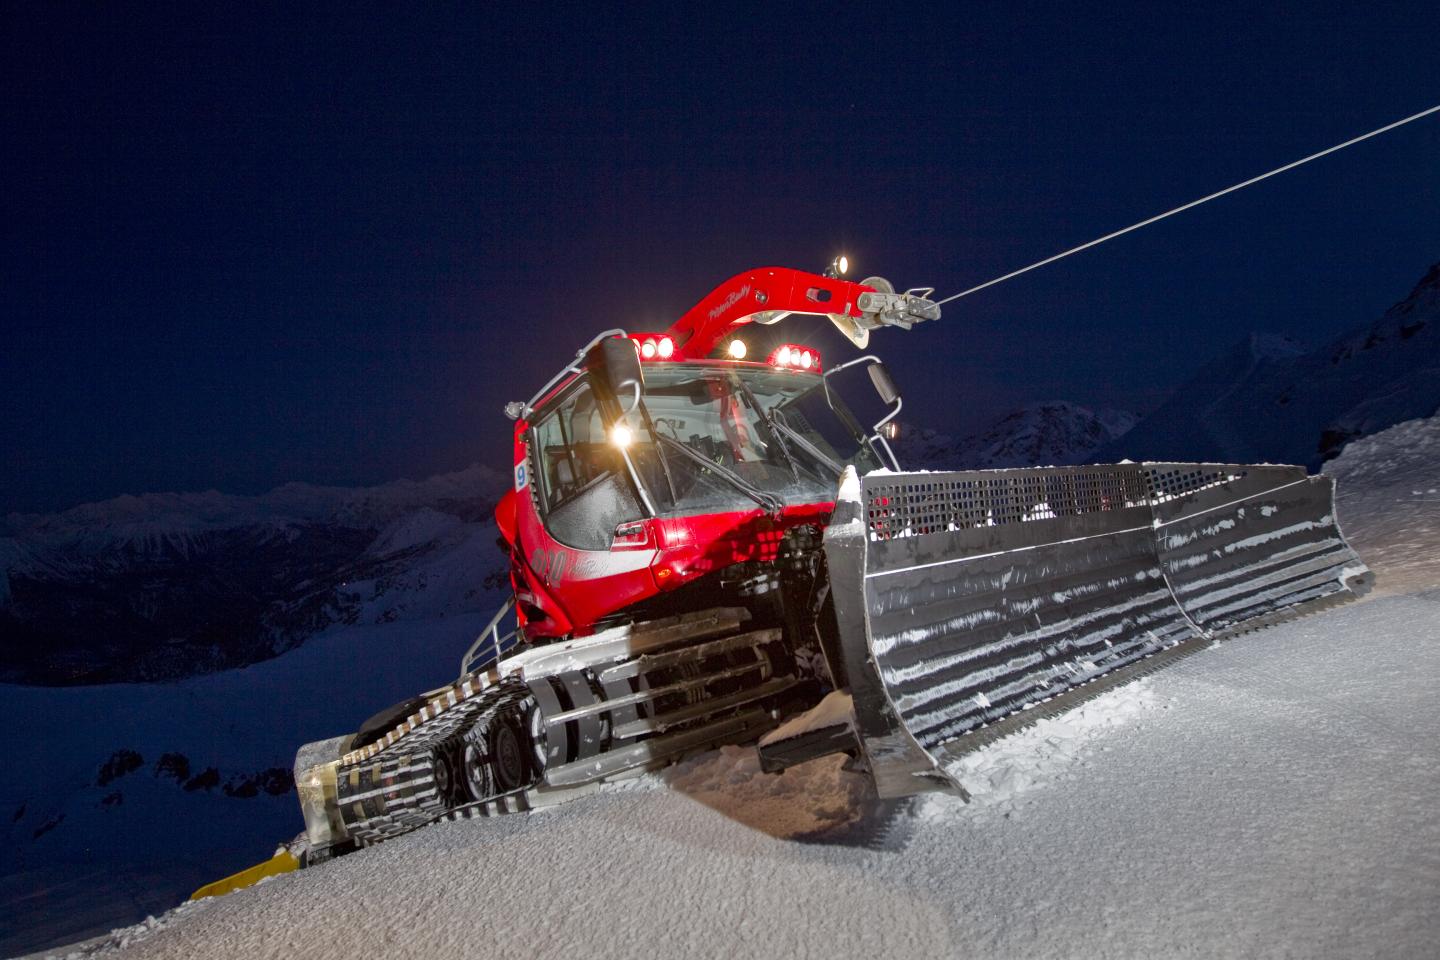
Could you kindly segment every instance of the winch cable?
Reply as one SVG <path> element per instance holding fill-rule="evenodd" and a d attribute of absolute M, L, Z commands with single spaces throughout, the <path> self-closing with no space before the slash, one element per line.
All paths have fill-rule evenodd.
<path fill-rule="evenodd" d="M 938 305 L 953 301 L 1123 235 L 1302 165 L 1440 111 L 1440 104 L 1277 168 L 1124 228 L 1113 232 L 940 300 Z"/>

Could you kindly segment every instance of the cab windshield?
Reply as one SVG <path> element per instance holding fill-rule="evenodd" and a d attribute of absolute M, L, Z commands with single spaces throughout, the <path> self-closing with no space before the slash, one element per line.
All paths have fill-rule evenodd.
<path fill-rule="evenodd" d="M 820 376 L 756 365 L 667 363 L 646 365 L 644 400 L 627 418 L 634 437 L 630 455 L 658 511 L 672 514 L 749 508 L 766 499 L 791 504 L 833 501 L 840 470 L 853 463 L 862 474 L 881 466 L 858 423 Z"/>

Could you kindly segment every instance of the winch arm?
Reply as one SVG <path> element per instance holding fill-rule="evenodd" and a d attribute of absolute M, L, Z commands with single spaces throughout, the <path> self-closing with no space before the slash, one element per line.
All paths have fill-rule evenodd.
<path fill-rule="evenodd" d="M 749 323 L 772 324 L 793 313 L 828 317 L 853 342 L 862 347 L 868 340 L 868 331 L 881 326 L 897 326 L 908 330 L 914 323 L 939 317 L 939 307 L 928 298 L 934 288 L 917 288 L 898 294 L 884 278 L 870 278 L 860 283 L 783 267 L 766 267 L 740 273 L 721 284 L 672 324 L 665 334 L 673 340 L 679 359 L 703 359 L 739 327 Z"/>

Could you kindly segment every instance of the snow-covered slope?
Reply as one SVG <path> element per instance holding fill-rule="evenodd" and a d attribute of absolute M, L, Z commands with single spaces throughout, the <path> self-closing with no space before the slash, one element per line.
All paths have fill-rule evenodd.
<path fill-rule="evenodd" d="M 1429 956 L 1440 931 L 1440 823 L 1429 813 L 1440 784 L 1440 703 L 1432 692 L 1440 658 L 1440 535 L 1428 500 L 1440 463 L 1440 418 L 1402 424 L 1350 447 L 1330 468 L 1341 484 L 1340 521 L 1380 577 L 1378 597 L 1233 640 L 972 755 L 955 769 L 975 799 L 969 806 L 944 796 L 888 805 L 867 796 L 865 782 L 832 757 L 773 776 L 760 773 L 752 751 L 732 747 L 541 813 L 434 826 L 325 866 L 187 908 L 93 942 L 89 954 L 163 958 L 240 953 L 255 957 L 493 955 L 627 957 L 639 952 L 703 957 L 992 956 Z M 210 876 L 269 854 L 271 842 L 299 825 L 290 803 L 185 791 L 143 769 L 96 787 L 97 741 L 138 750 L 237 750 L 238 770 L 271 764 L 286 729 L 316 737 L 349 726 L 392 678 L 408 694 L 451 666 L 410 626 L 340 627 L 275 660 L 178 684 L 101 687 L 98 701 L 80 689 L 4 689 L 0 720 L 42 743 L 56 716 L 84 718 L 60 739 L 21 758 L 33 771 L 67 758 L 37 786 L 10 837 L 31 873 L 3 880 L 9 950 L 158 909 L 136 892 L 182 857 L 195 873 L 212 857 Z M 187 802 L 149 820 L 130 804 L 131 791 Z M 368 669 L 366 650 L 390 650 L 384 673 Z M 274 700 L 276 716 L 223 706 Z M 125 791 L 125 804 L 103 807 L 105 789 Z M 35 840 L 31 836 L 59 812 L 67 819 Z"/>
<path fill-rule="evenodd" d="M 982 469 L 1082 463 L 1097 447 L 1126 433 L 1138 419 L 1127 411 L 1104 408 L 1097 410 L 1065 401 L 1035 402 L 1004 416 L 980 431 L 958 439 L 930 428 L 905 423 L 893 446 L 902 466 L 907 469 Z"/>
<path fill-rule="evenodd" d="M 493 506 L 505 482 L 491 470 L 474 467 L 424 481 L 401 481 L 367 489 L 324 488 L 292 482 L 258 498 L 208 493 L 125 496 L 52 515 L 10 515 L 0 550 L 0 679 L 11 682 L 55 684 L 168 679 L 255 662 L 285 651 L 333 624 L 428 618 L 480 611 L 495 602 L 485 591 L 485 577 L 503 569 L 504 560 L 494 547 Z"/>
<path fill-rule="evenodd" d="M 1350 441 L 1402 421 L 1432 415 L 1440 406 L 1440 263 L 1424 274 L 1408 297 L 1391 307 L 1381 318 L 1308 353 L 1289 340 L 1257 335 L 1229 349 L 1176 391 L 1169 400 L 1120 439 L 1095 451 L 1094 462 L 1157 459 L 1300 463 L 1315 467 Z"/>

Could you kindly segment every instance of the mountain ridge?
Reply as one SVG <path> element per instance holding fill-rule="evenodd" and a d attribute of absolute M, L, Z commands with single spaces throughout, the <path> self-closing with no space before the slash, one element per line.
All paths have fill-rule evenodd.
<path fill-rule="evenodd" d="M 1107 407 L 1096 409 L 1061 399 L 1030 402 L 1000 417 L 982 429 L 959 438 L 932 428 L 905 423 L 892 445 L 903 469 L 966 470 L 1076 464 L 1083 462 L 1096 447 L 1123 435 L 1138 421 L 1137 415 L 1128 411 Z"/>
<path fill-rule="evenodd" d="M 1313 469 L 1338 454 L 1348 442 L 1407 420 L 1429 416 L 1440 408 L 1440 262 L 1427 269 L 1407 296 L 1390 307 L 1375 321 L 1360 325 L 1309 351 L 1294 342 L 1256 333 L 1222 351 L 1124 436 L 1097 448 L 1091 461 L 1159 460 L 1298 463 Z"/>
<path fill-rule="evenodd" d="M 248 665 L 280 654 L 331 625 L 445 617 L 488 609 L 500 601 L 489 594 L 504 583 L 504 561 L 494 546 L 493 509 L 507 478 L 479 466 L 419 481 L 403 480 L 363 489 L 288 483 L 256 497 L 215 492 L 127 495 L 47 515 L 11 514 L 11 534 L 0 541 L 0 681 L 59 685 L 164 680 Z"/>

